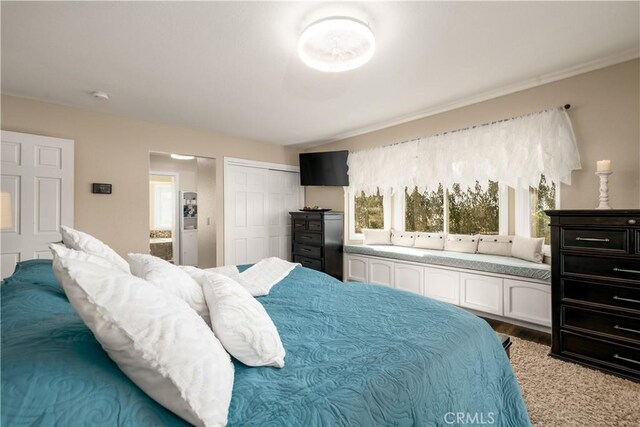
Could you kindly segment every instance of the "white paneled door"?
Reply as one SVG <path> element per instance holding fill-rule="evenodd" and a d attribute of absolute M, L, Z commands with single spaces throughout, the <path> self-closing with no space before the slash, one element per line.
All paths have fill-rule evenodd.
<path fill-rule="evenodd" d="M 1 275 L 4 279 L 12 274 L 17 262 L 35 258 L 50 258 L 49 243 L 62 240 L 59 230 L 60 225 L 73 226 L 73 210 L 74 142 L 70 140 L 5 131 L 1 133 L 1 149 L 2 179 L 1 183 L 2 203 Z"/>
<path fill-rule="evenodd" d="M 235 264 L 254 263 L 266 257 L 275 256 L 285 259 L 291 259 L 291 236 L 289 211 L 296 210 L 303 205 L 302 188 L 299 183 L 299 171 L 294 167 L 233 159 L 225 159 L 224 182 L 225 264 Z"/>

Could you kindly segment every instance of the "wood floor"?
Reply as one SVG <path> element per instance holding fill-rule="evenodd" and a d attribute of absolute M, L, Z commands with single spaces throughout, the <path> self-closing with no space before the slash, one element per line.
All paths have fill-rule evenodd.
<path fill-rule="evenodd" d="M 546 333 L 522 327 L 496 320 L 487 318 L 482 318 L 486 320 L 495 331 L 500 333 L 505 334 L 529 341 L 549 346 L 551 345 L 551 335 Z"/>

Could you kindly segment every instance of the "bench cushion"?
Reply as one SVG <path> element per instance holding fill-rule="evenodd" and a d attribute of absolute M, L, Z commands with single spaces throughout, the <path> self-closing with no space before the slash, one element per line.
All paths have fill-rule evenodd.
<path fill-rule="evenodd" d="M 344 245 L 345 253 L 382 257 L 420 263 L 446 266 L 521 277 L 550 282 L 551 272 L 550 265 L 536 263 L 510 257 L 482 254 L 475 254 L 445 251 L 430 250 L 412 247 L 406 247 L 383 245 Z"/>

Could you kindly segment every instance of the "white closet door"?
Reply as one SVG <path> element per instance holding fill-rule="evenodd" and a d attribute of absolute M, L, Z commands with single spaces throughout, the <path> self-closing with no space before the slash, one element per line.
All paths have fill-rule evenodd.
<path fill-rule="evenodd" d="M 291 217 L 288 212 L 299 210 L 300 191 L 299 174 L 294 172 L 274 170 L 267 170 L 268 182 L 267 211 L 268 219 L 268 233 L 269 239 L 268 256 L 273 256 L 288 260 L 291 260 Z"/>
<path fill-rule="evenodd" d="M 285 259 L 290 259 L 291 245 L 291 235 L 289 211 L 297 210 L 301 206 L 302 198 L 298 172 L 294 170 L 281 170 L 274 168 L 278 165 L 236 159 L 232 161 L 225 159 L 224 209 L 225 229 L 225 264 L 235 264 L 254 263 L 266 257 L 275 256 Z M 235 162 L 246 162 L 249 166 L 241 164 Z"/>
<path fill-rule="evenodd" d="M 8 228 L 4 228 L 8 216 L 5 211 L 9 206 L 3 206 L 3 215 L 1 269 L 2 279 L 12 274 L 17 262 L 35 258 L 51 258 L 48 243 L 62 240 L 59 230 L 60 225 L 73 226 L 73 200 L 74 142 L 70 140 L 12 132 L 2 131 L 1 152 L 2 174 L 1 190 L 3 194 L 8 193 L 12 223 Z"/>
<path fill-rule="evenodd" d="M 235 264 L 254 263 L 267 256 L 266 198 L 266 187 L 267 169 L 231 165 L 225 175 L 225 181 L 230 180 L 227 184 L 225 190 L 225 222 L 226 226 L 225 243 L 225 264 Z"/>

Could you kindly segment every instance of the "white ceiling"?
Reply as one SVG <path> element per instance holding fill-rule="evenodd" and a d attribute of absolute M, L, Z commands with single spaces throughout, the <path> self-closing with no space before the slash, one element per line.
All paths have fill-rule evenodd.
<path fill-rule="evenodd" d="M 449 107 L 534 85 L 562 76 L 640 56 L 640 2 L 373 2 L 351 3 L 276 2 L 1 2 L 1 50 L 2 92 L 72 106 L 197 128 L 278 144 L 312 144 L 332 140 L 415 118 Z M 305 67 L 296 55 L 296 39 L 308 23 L 325 16 L 346 14 L 368 21 L 376 37 L 377 50 L 372 60 L 362 68 L 347 73 L 325 74 Z M 102 102 L 89 96 L 93 90 L 107 91 L 112 99 Z"/>

